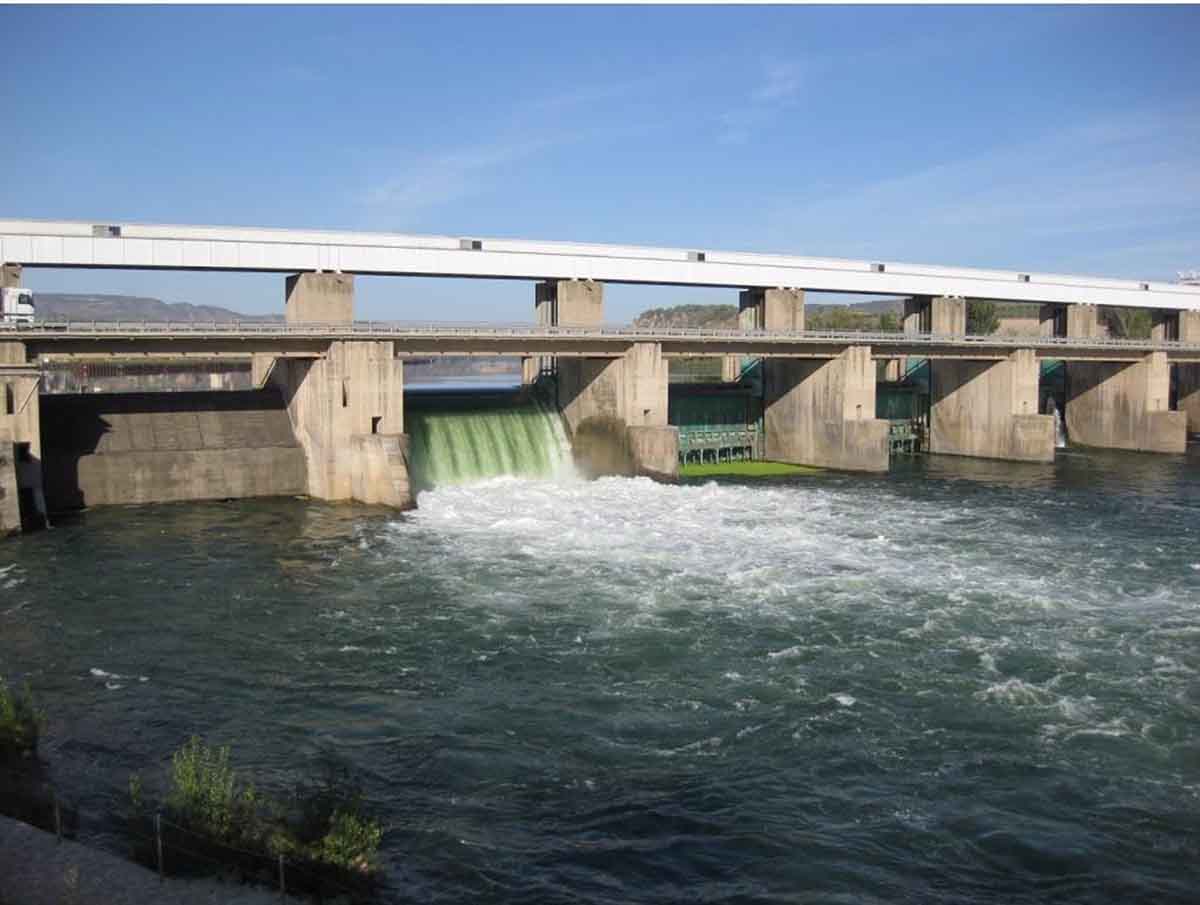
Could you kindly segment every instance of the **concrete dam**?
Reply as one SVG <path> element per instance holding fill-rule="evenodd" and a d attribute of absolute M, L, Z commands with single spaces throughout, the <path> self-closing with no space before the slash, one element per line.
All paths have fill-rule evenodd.
<path fill-rule="evenodd" d="M 1061 417 L 1073 442 L 1096 447 L 1180 454 L 1200 425 L 1200 292 L 1168 284 L 1022 273 L 675 250 L 437 238 L 247 231 L 0 221 L 0 283 L 19 287 L 23 267 L 105 267 L 191 270 L 294 271 L 284 282 L 284 321 L 243 323 L 41 323 L 9 325 L 0 339 L 0 382 L 6 388 L 0 422 L 0 533 L 38 524 L 48 508 L 305 493 L 315 498 L 410 508 L 420 484 L 554 466 L 569 457 L 587 474 L 639 474 L 672 481 L 688 456 L 744 456 L 847 471 L 887 471 L 899 421 L 920 426 L 909 442 L 929 453 L 1030 462 L 1053 462 Z M 520 325 L 406 324 L 354 320 L 354 273 L 533 279 L 533 323 Z M 738 287 L 739 327 L 724 330 L 611 327 L 605 323 L 604 281 Z M 248 391 L 62 396 L 42 392 L 50 368 L 123 362 L 222 369 L 237 361 L 248 370 Z M 504 356 L 522 359 L 522 401 L 504 411 L 462 399 L 434 404 L 405 393 L 404 361 L 449 356 Z M 902 331 L 869 333 L 806 330 L 805 290 L 904 294 Z M 965 326 L 968 297 L 1038 303 L 1037 333 L 1027 336 L 969 335 Z M 1100 326 L 1104 304 L 1149 309 L 1154 329 L 1145 340 L 1112 339 Z M 701 357 L 719 361 L 721 377 L 710 387 L 685 389 L 672 383 L 672 365 Z M 1046 370 L 1059 374 L 1050 409 Z M 922 380 L 912 380 L 912 362 L 925 362 Z"/>

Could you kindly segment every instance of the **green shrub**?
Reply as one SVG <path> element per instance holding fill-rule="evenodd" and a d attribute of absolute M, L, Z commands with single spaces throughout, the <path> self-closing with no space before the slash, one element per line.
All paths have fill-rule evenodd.
<path fill-rule="evenodd" d="M 376 821 L 358 814 L 339 811 L 331 817 L 328 833 L 310 850 L 314 860 L 346 869 L 363 873 L 372 873 L 376 868 L 376 857 L 382 837 L 382 826 Z"/>
<path fill-rule="evenodd" d="M 236 771 L 230 766 L 230 751 L 229 747 L 211 748 L 194 735 L 172 758 L 171 788 L 167 798 L 167 807 L 178 821 L 194 831 L 207 835 L 216 841 L 231 841 L 257 838 L 262 835 L 258 811 L 259 802 L 253 786 L 239 787 Z"/>
<path fill-rule="evenodd" d="M 31 692 L 27 684 L 20 694 L 12 692 L 4 681 L 0 679 L 0 762 L 36 756 L 40 730 L 44 720 L 42 713 L 35 706 Z"/>

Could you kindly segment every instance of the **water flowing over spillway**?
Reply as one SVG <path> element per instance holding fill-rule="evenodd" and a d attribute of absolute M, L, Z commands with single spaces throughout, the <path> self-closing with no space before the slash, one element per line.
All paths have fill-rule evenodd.
<path fill-rule="evenodd" d="M 461 484 L 504 475 L 537 478 L 547 478 L 570 473 L 570 449 L 559 415 L 537 399 L 503 396 L 487 401 L 428 398 L 408 407 L 405 417 L 412 444 L 410 459 L 414 485 L 419 489 Z"/>

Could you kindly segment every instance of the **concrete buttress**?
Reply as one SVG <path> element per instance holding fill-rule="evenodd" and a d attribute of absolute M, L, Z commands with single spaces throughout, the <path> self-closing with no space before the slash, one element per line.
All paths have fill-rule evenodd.
<path fill-rule="evenodd" d="M 1177 408 L 1187 416 L 1187 430 L 1192 433 L 1200 433 L 1200 364 L 1180 364 L 1176 366 Z M 1178 340 L 1185 342 L 1200 343 L 1200 311 L 1179 311 L 1178 316 Z"/>
<path fill-rule="evenodd" d="M 403 424 L 403 362 L 395 358 L 393 342 L 356 342 L 332 341 L 323 357 L 315 359 L 277 358 L 269 379 L 281 389 L 293 428 L 307 458 L 308 494 L 316 498 L 330 500 L 356 499 L 401 507 L 409 506 L 407 466 L 397 460 L 406 456 L 408 447 Z M 364 490 L 365 475 L 380 475 L 377 485 Z M 396 468 L 382 470 L 379 461 L 391 461 Z"/>
<path fill-rule="evenodd" d="M 634 343 L 621 358 L 559 358 L 558 363 L 558 405 L 571 436 L 576 458 L 585 471 L 626 473 L 630 471 L 664 479 L 674 479 L 678 473 L 678 430 L 668 425 L 668 364 L 658 343 Z"/>
<path fill-rule="evenodd" d="M 1185 453 L 1188 415 L 1185 411 L 1169 411 L 1170 365 L 1164 352 L 1152 352 L 1134 364 L 1099 362 L 1069 362 L 1067 368 L 1066 428 L 1070 442 L 1090 446 L 1168 453 Z"/>
<path fill-rule="evenodd" d="M 1152 352 L 1136 363 L 1074 361 L 1066 363 L 1067 396 L 1065 418 L 1069 441 L 1088 446 L 1168 453 L 1183 453 L 1186 448 L 1188 416 L 1186 411 L 1170 411 L 1170 365 L 1164 352 Z M 1097 305 L 1070 305 L 1057 319 L 1057 326 L 1070 338 L 1096 338 L 1104 335 Z"/>
<path fill-rule="evenodd" d="M 887 421 L 875 418 L 875 391 L 876 369 L 869 346 L 853 346 L 834 359 L 768 359 L 764 361 L 764 426 L 766 458 L 777 461 L 855 471 L 887 471 L 889 463 L 889 426 Z"/>
<path fill-rule="evenodd" d="M 1021 349 L 1001 361 L 937 360 L 930 362 L 930 425 L 929 452 L 936 453 L 1024 461 L 1050 462 L 1054 460 L 1055 444 L 1054 418 L 1049 415 L 1038 414 L 1040 365 L 1032 349 Z"/>

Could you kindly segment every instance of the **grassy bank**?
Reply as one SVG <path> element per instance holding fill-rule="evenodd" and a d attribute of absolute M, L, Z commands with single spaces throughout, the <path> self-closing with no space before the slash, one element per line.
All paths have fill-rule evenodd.
<path fill-rule="evenodd" d="M 726 476 L 745 477 L 773 477 L 821 473 L 822 469 L 813 467 L 766 461 L 736 461 L 716 464 L 712 463 L 698 464 L 692 463 L 681 466 L 679 472 L 680 478 L 696 478 Z"/>

